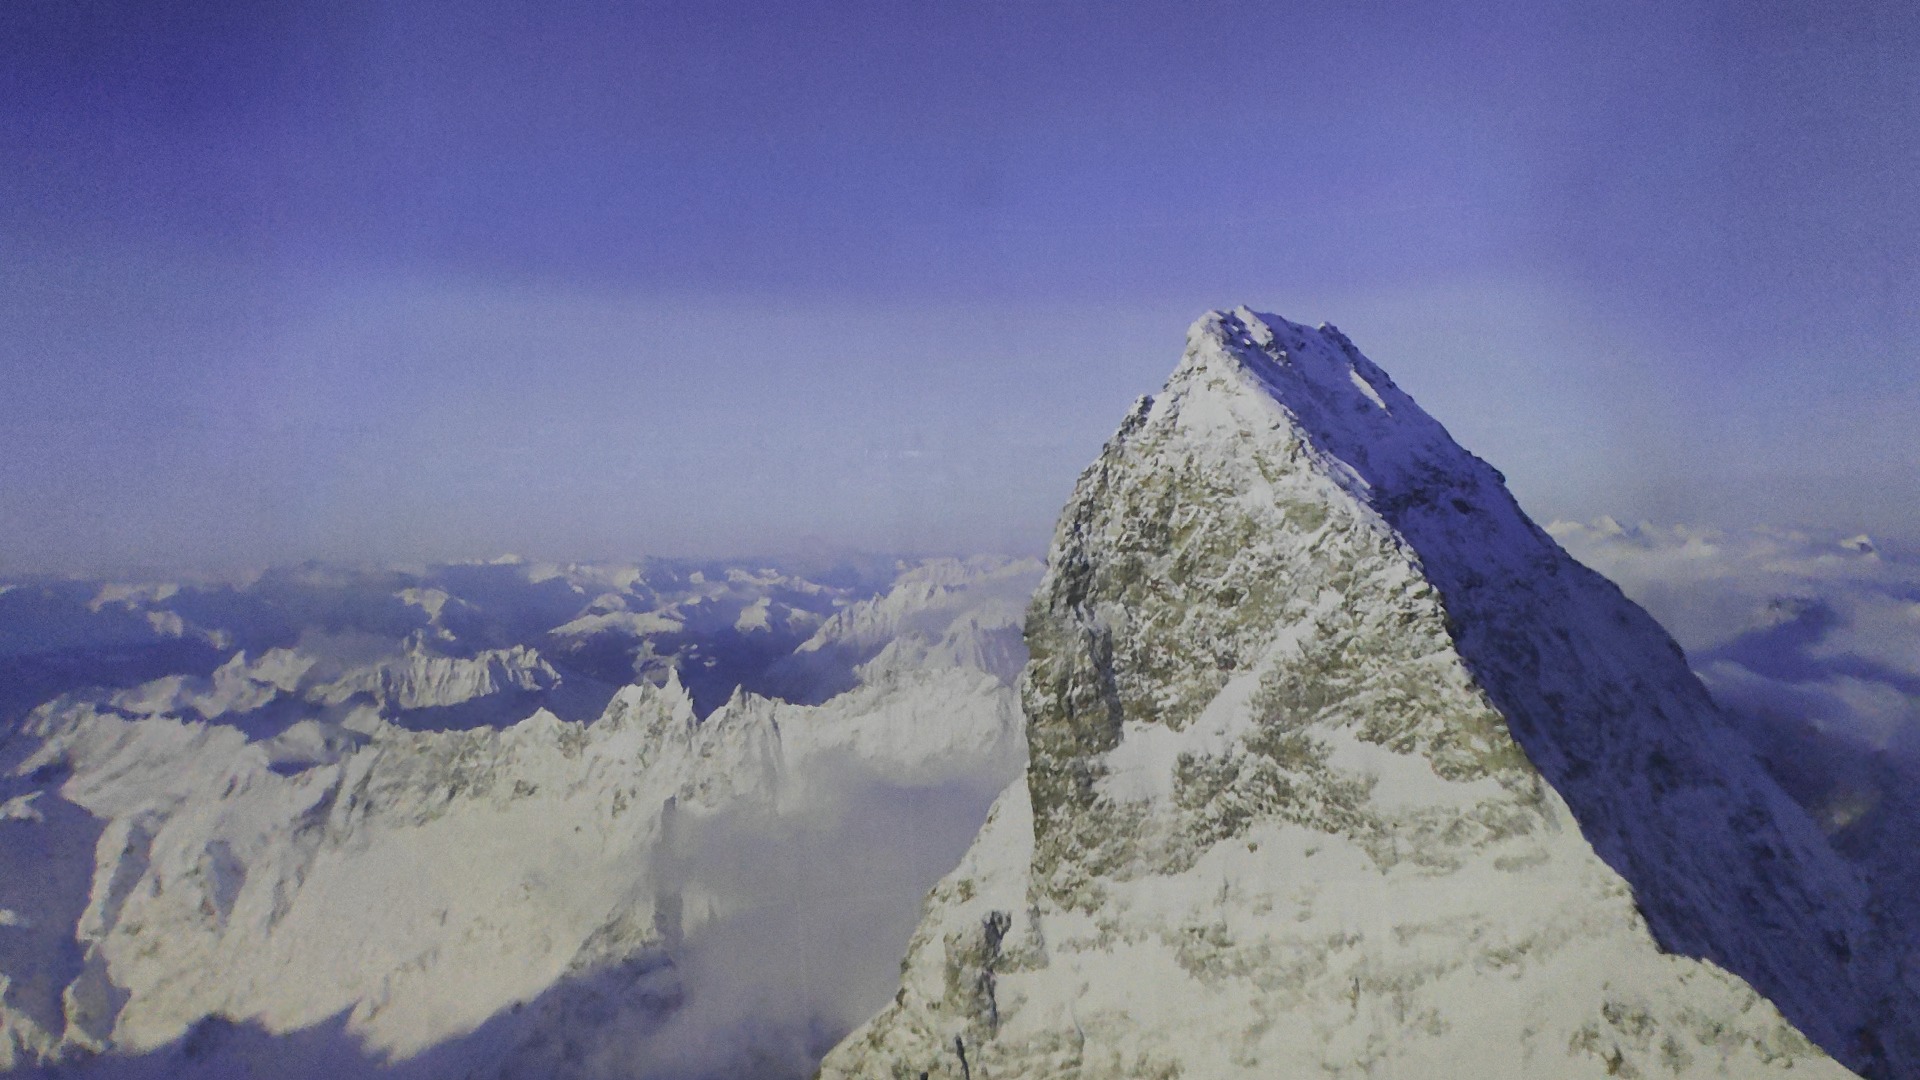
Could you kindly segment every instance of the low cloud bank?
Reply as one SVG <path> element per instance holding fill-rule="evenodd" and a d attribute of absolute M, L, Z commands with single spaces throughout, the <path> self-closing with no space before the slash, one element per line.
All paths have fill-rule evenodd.
<path fill-rule="evenodd" d="M 620 1076 L 645 1080 L 784 1080 L 811 1076 L 821 1055 L 850 1030 L 883 1007 L 898 985 L 899 967 L 928 889 L 958 863 L 1008 776 L 1000 772 L 934 786 L 901 787 L 855 762 L 820 762 L 810 769 L 808 805 L 775 821 L 749 814 L 729 814 L 700 823 L 680 839 L 681 864 L 671 869 L 688 933 L 679 960 L 687 1001 L 662 1027 L 631 1039 Z"/>

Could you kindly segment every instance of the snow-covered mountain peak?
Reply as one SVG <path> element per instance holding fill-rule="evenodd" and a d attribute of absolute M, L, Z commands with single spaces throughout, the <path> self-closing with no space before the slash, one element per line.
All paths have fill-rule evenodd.
<path fill-rule="evenodd" d="M 1359 477 L 1375 487 L 1413 472 L 1428 472 L 1438 464 L 1461 465 L 1471 458 L 1455 446 L 1442 428 L 1337 329 L 1329 324 L 1311 327 L 1243 308 L 1208 313 L 1190 327 L 1186 352 L 1161 398 L 1250 396 L 1242 408 L 1226 407 L 1239 420 L 1274 408 L 1287 422 L 1284 426 L 1312 445 L 1316 452 L 1345 463 Z"/>
<path fill-rule="evenodd" d="M 692 698 L 681 682 L 677 669 L 669 668 L 664 683 L 659 685 L 643 682 L 623 686 L 615 692 L 598 721 L 600 725 L 616 728 L 635 723 L 665 723 L 688 729 L 698 722 Z"/>
<path fill-rule="evenodd" d="M 1665 632 L 1609 583 L 1572 560 L 1519 510 L 1496 471 L 1463 449 L 1340 333 L 1238 309 L 1201 317 L 1167 386 L 1128 415 L 1066 504 L 1026 626 L 1030 661 L 1020 681 L 1031 757 L 1024 791 L 1011 790 L 965 863 L 933 893 L 895 1004 L 827 1058 L 824 1076 L 1382 1076 L 1841 1075 L 1801 1033 L 1870 1076 L 1913 1075 L 1916 1011 L 1853 874 L 1729 729 Z"/>

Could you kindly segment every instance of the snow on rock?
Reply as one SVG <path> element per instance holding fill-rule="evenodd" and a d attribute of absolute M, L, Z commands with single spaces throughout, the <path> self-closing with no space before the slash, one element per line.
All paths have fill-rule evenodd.
<path fill-rule="evenodd" d="M 1661 627 L 1524 518 L 1496 471 L 1466 452 L 1340 333 L 1241 310 L 1204 316 L 1162 395 L 1140 401 L 1081 480 L 1062 517 L 1027 627 L 1031 658 L 1020 685 L 1032 757 L 1026 777 L 1006 790 L 963 863 L 935 889 L 907 954 L 896 1000 L 827 1056 L 822 1077 L 1358 1077 L 1847 1076 L 1834 1057 L 1872 1077 L 1916 1075 L 1915 1008 L 1856 878 L 1732 733 Z"/>

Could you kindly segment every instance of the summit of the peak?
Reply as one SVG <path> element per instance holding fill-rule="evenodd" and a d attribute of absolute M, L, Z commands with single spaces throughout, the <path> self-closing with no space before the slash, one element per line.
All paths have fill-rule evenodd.
<path fill-rule="evenodd" d="M 1264 391 L 1288 404 L 1287 391 L 1300 389 L 1283 376 L 1288 372 L 1317 384 L 1324 383 L 1360 394 L 1379 406 L 1381 397 L 1373 383 L 1391 386 L 1391 380 L 1356 349 L 1344 335 L 1330 324 L 1311 326 L 1243 307 L 1209 311 L 1189 327 L 1185 360 L 1190 363 L 1222 360 L 1241 366 L 1262 377 Z"/>
<path fill-rule="evenodd" d="M 1370 501 L 1384 495 L 1390 504 L 1409 488 L 1431 486 L 1436 475 L 1456 480 L 1487 468 L 1456 444 L 1446 431 L 1332 323 L 1310 326 L 1243 306 L 1206 312 L 1189 327 L 1184 355 L 1159 399 L 1161 410 L 1185 410 L 1203 417 L 1235 417 L 1223 433 L 1272 427 L 1311 447 L 1314 459 L 1341 477 L 1343 485 Z M 1260 422 L 1262 414 L 1278 422 L 1270 425 Z"/>
<path fill-rule="evenodd" d="M 1308 328 L 1275 315 L 1262 313 L 1243 305 L 1236 307 L 1210 310 L 1191 323 L 1188 333 L 1189 346 L 1200 339 L 1211 339 L 1227 346 L 1240 345 L 1264 348 L 1273 345 L 1283 331 L 1308 332 Z"/>
<path fill-rule="evenodd" d="M 1244 304 L 1229 308 L 1214 309 L 1201 315 L 1189 328 L 1189 339 L 1199 336 L 1211 336 L 1221 340 L 1264 347 L 1287 339 L 1302 340 L 1321 336 L 1336 344 L 1349 344 L 1344 334 L 1331 323 L 1323 322 L 1315 324 L 1297 322 L 1277 314 L 1259 311 Z"/>

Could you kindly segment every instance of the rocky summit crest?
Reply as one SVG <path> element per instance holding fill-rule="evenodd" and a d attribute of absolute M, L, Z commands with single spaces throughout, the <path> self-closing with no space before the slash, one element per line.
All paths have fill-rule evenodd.
<path fill-rule="evenodd" d="M 1004 793 L 964 863 L 931 894 L 895 1003 L 841 1044 L 823 1064 L 824 1077 L 1358 1077 L 1815 1076 L 1920 1074 L 1915 1005 L 1856 877 L 1726 725 L 1667 633 L 1608 582 L 1571 559 L 1516 506 L 1497 471 L 1464 450 L 1340 332 L 1239 309 L 1202 316 L 1162 393 L 1140 401 L 1080 480 L 1058 523 L 1046 575 L 1029 611 L 1022 695 L 1032 756 L 1026 777 Z"/>

